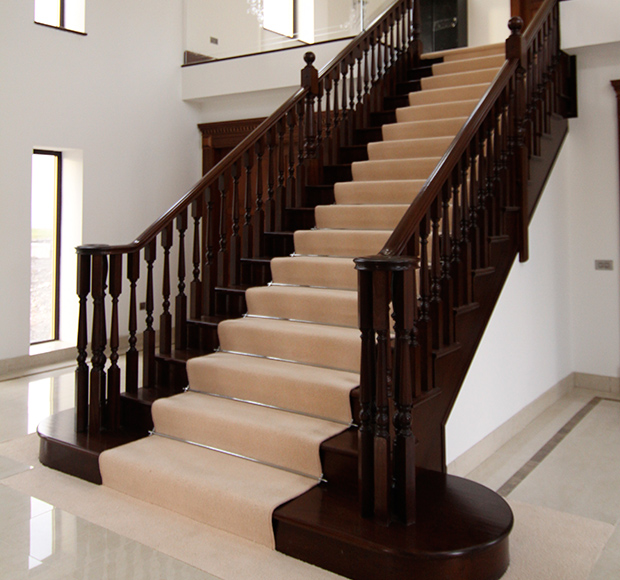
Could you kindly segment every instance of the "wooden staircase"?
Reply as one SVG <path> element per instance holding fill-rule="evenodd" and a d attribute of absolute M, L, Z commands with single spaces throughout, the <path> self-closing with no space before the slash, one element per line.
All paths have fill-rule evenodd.
<path fill-rule="evenodd" d="M 218 449 L 225 446 L 219 417 L 239 399 L 306 414 L 309 431 L 321 430 L 320 462 L 315 463 L 299 428 L 298 453 L 286 467 L 297 491 L 272 513 L 275 549 L 352 578 L 500 578 L 508 565 L 508 539 L 513 517 L 506 503 L 488 488 L 446 474 L 444 426 L 516 255 L 527 260 L 527 226 L 568 128 L 570 62 L 559 50 L 557 0 L 547 0 L 523 36 L 520 21 L 512 19 L 504 58 L 495 47 L 424 56 L 419 55 L 419 15 L 416 1 L 399 0 L 370 31 L 363 33 L 319 76 L 307 54 L 301 90 L 252 133 L 142 236 L 127 246 L 92 246 L 79 248 L 78 294 L 81 302 L 75 410 L 58 414 L 40 426 L 42 463 L 101 484 L 100 452 L 143 437 L 153 426 L 151 407 L 155 401 L 183 391 L 189 381 L 191 389 L 224 397 L 200 410 L 206 397 L 189 392 L 154 406 L 156 432 L 166 436 L 145 439 L 104 457 L 121 457 L 121 473 L 137 467 L 129 482 L 107 475 L 113 485 L 211 524 L 208 492 L 199 497 L 200 510 L 187 505 L 181 494 L 160 491 L 176 473 L 154 477 L 149 453 L 165 472 L 183 441 Z M 275 442 L 281 438 L 272 411 L 255 411 L 235 430 L 237 438 L 254 441 L 251 453 L 231 442 L 228 451 L 258 459 L 256 482 L 265 465 L 283 465 Z M 146 270 L 144 331 L 138 336 L 138 291 L 141 256 Z M 203 448 L 187 451 L 187 464 L 227 467 L 217 452 L 206 461 Z M 126 310 L 129 320 L 125 369 L 120 370 L 120 312 Z M 157 244 L 161 245 L 161 306 L 154 304 Z M 166 427 L 169 417 L 192 415 L 211 432 L 180 420 L 181 427 Z M 305 401 L 303 384 L 325 390 L 316 403 Z M 233 392 L 215 380 L 223 370 L 235 373 Z M 449 118 L 445 134 L 436 135 L 437 117 Z M 293 360 L 310 366 L 312 378 L 292 367 Z M 324 295 L 337 304 L 333 310 L 319 308 Z M 298 474 L 318 479 L 306 491 Z M 258 392 L 260 374 L 273 388 Z M 88 298 L 92 298 L 92 327 L 88 333 Z M 279 387 L 288 381 L 300 387 L 296 393 Z M 455 86 L 465 86 L 458 99 L 450 98 Z M 271 445 L 259 445 L 263 433 L 274 439 Z M 176 288 L 172 287 L 171 262 L 176 263 Z M 278 334 L 285 324 L 299 335 Z M 225 352 L 197 359 L 221 346 Z M 377 204 L 377 191 L 390 201 Z M 249 309 L 253 317 L 235 321 Z"/>

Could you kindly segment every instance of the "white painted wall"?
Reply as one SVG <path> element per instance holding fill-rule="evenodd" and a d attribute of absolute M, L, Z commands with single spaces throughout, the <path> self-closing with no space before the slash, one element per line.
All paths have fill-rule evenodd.
<path fill-rule="evenodd" d="M 0 360 L 28 354 L 29 341 L 30 179 L 31 154 L 34 147 L 73 150 L 72 160 L 83 158 L 83 198 L 74 243 L 128 243 L 178 199 L 200 176 L 200 136 L 196 126 L 198 113 L 180 98 L 181 62 L 183 49 L 182 28 L 182 0 L 154 0 L 146 4 L 138 0 L 109 0 L 88 3 L 86 14 L 86 37 L 33 24 L 32 1 L 0 2 L 0 195 L 0 325 Z M 75 292 L 74 280 L 68 280 L 70 294 Z"/>
<path fill-rule="evenodd" d="M 530 225 L 530 260 L 525 263 L 515 262 L 467 376 L 447 425 L 448 463 L 486 436 L 573 371 L 571 356 L 571 307 L 568 290 L 569 284 L 569 198 L 567 172 L 571 161 L 566 142 Z"/>
<path fill-rule="evenodd" d="M 620 219 L 619 198 L 617 112 L 616 94 L 609 81 L 620 78 L 620 41 L 612 44 L 592 45 L 575 50 L 578 64 L 579 117 L 570 121 L 569 155 L 572 161 L 567 172 L 571 203 L 569 216 L 570 242 L 570 288 L 574 371 L 620 377 L 620 244 L 619 223 Z M 614 271 L 594 271 L 594 259 L 610 259 L 614 261 Z"/>
<path fill-rule="evenodd" d="M 561 30 L 563 47 L 567 49 L 616 42 L 620 41 L 620 3 L 616 0 L 572 0 L 561 3 Z"/>
<path fill-rule="evenodd" d="M 613 3 L 572 1 L 561 3 L 563 40 L 571 44 L 570 52 L 577 55 L 579 117 L 569 121 L 569 134 L 531 225 L 530 234 L 531 259 L 528 263 L 515 265 L 476 355 L 447 426 L 448 462 L 455 459 L 573 371 L 620 378 L 620 227 L 618 149 L 615 93 L 609 81 L 620 78 L 620 42 L 609 43 L 611 36 L 604 21 L 612 14 L 620 14 L 620 7 Z M 594 259 L 611 259 L 615 263 L 613 272 L 594 271 Z"/>
<path fill-rule="evenodd" d="M 477 46 L 502 42 L 506 39 L 509 34 L 507 24 L 511 16 L 510 4 L 510 0 L 468 0 L 468 46 Z"/>

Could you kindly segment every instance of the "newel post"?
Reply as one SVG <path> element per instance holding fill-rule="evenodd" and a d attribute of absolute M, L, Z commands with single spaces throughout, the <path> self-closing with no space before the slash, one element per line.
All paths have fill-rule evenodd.
<path fill-rule="evenodd" d="M 304 129 L 300 133 L 304 139 L 300 146 L 303 150 L 303 157 L 306 163 L 307 168 L 306 177 L 308 183 L 318 183 L 319 172 L 318 159 L 318 147 L 319 137 L 318 133 L 319 121 L 315 112 L 315 101 L 319 94 L 319 77 L 317 69 L 313 65 L 316 58 L 315 54 L 310 51 L 304 54 L 304 60 L 306 65 L 301 72 L 301 87 L 307 91 L 304 101 L 304 110 L 303 117 L 305 121 Z"/>
<path fill-rule="evenodd" d="M 358 438 L 359 453 L 358 480 L 361 515 L 385 525 L 395 520 L 410 524 L 415 522 L 415 437 L 413 433 L 411 411 L 415 394 L 414 345 L 416 298 L 414 269 L 415 259 L 408 257 L 389 257 L 380 255 L 354 259 L 358 271 L 359 325 L 361 332 L 360 407 Z M 394 345 L 391 339 L 391 328 L 395 333 Z"/>
<path fill-rule="evenodd" d="M 518 16 L 510 19 L 508 24 L 511 34 L 506 41 L 506 59 L 519 59 L 516 75 L 515 114 L 515 125 L 514 130 L 516 137 L 516 168 L 517 176 L 516 180 L 520 212 L 518 239 L 519 255 L 520 262 L 528 261 L 529 255 L 528 228 L 529 223 L 528 190 L 529 169 L 528 165 L 529 155 L 526 140 L 526 84 L 527 50 L 522 36 L 523 20 Z"/>

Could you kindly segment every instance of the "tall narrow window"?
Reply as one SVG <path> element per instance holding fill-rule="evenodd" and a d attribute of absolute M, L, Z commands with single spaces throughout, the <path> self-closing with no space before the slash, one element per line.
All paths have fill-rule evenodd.
<path fill-rule="evenodd" d="M 31 288 L 30 311 L 30 343 L 34 344 L 58 339 L 59 315 L 60 227 L 61 205 L 61 180 L 62 158 L 60 152 L 54 151 L 34 150 L 32 158 L 31 215 Z"/>
<path fill-rule="evenodd" d="M 289 37 L 294 37 L 294 0 L 263 0 L 263 27 L 267 30 Z"/>
<path fill-rule="evenodd" d="M 85 0 L 34 0 L 34 20 L 36 23 L 81 33 L 85 33 Z"/>

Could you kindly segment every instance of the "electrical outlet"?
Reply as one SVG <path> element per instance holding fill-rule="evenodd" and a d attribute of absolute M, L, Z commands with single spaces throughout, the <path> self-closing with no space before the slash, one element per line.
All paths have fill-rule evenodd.
<path fill-rule="evenodd" d="M 146 309 L 146 302 L 140 302 L 139 305 L 139 310 L 141 311 L 145 311 Z"/>
<path fill-rule="evenodd" d="M 210 43 L 216 45 L 220 44 L 219 43 L 219 39 L 215 37 L 210 37 Z"/>
<path fill-rule="evenodd" d="M 595 260 L 595 270 L 605 270 L 609 271 L 613 270 L 613 261 L 611 260 Z"/>

